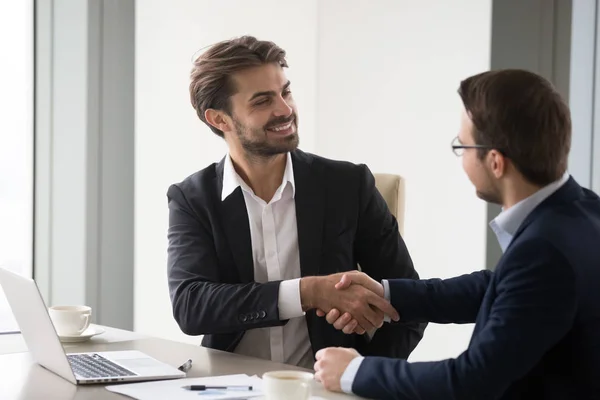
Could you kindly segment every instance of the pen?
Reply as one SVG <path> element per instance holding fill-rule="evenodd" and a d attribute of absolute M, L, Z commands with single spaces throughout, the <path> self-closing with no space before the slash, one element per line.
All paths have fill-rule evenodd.
<path fill-rule="evenodd" d="M 181 388 L 193 391 L 201 391 L 213 389 L 223 389 L 221 390 L 230 389 L 244 389 L 250 391 L 254 390 L 252 386 L 218 386 L 198 385 L 187 385 L 189 386 L 184 386 Z"/>

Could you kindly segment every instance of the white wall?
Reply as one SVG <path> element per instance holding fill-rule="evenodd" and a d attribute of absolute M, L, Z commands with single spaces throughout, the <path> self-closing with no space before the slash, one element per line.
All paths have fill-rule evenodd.
<path fill-rule="evenodd" d="M 382 0 L 366 2 L 362 0 L 346 0 L 341 8 L 338 2 L 319 2 L 319 74 L 317 127 L 317 150 L 324 156 L 366 163 L 373 172 L 397 173 L 406 178 L 406 204 L 405 239 L 420 277 L 449 277 L 479 269 L 485 268 L 485 204 L 477 198 L 461 167 L 461 161 L 451 152 L 450 143 L 458 131 L 461 103 L 457 91 L 460 80 L 470 75 L 489 69 L 491 30 L 491 0 L 429 0 L 416 2 L 411 0 Z M 413 353 L 412 359 L 435 359 L 456 356 L 467 346 L 473 326 L 440 326 L 430 325 L 422 342 Z"/>
<path fill-rule="evenodd" d="M 0 63 L 0 108 L 2 112 L 0 125 L 0 267 L 9 269 L 26 276 L 31 276 L 32 272 L 33 168 L 33 57 L 33 11 L 32 2 L 0 2 L 0 47 L 6 55 L 11 54 Z M 1 287 L 0 290 L 0 332 L 18 330 L 18 326 Z"/>
<path fill-rule="evenodd" d="M 288 51 L 291 68 L 289 72 L 301 119 L 301 148 L 329 157 L 367 163 L 373 172 L 396 172 L 407 179 L 405 238 L 421 277 L 448 277 L 485 267 L 485 204 L 477 199 L 456 158 L 450 150 L 450 141 L 457 134 L 461 106 L 456 90 L 461 79 L 489 68 L 491 19 L 491 0 L 430 0 L 419 2 L 404 0 L 302 2 L 274 0 L 248 3 L 243 1 L 178 1 L 176 5 L 153 0 L 136 3 L 136 197 L 135 330 L 170 338 L 190 340 L 180 333 L 172 318 L 166 283 L 166 251 L 167 207 L 165 194 L 168 185 L 221 158 L 225 150 L 223 142 L 200 123 L 188 101 L 187 85 L 192 53 L 221 39 L 247 33 L 276 42 Z M 456 355 L 466 347 L 472 326 L 430 326 L 421 345 L 413 353 L 412 360 L 437 359 Z"/>
<path fill-rule="evenodd" d="M 181 0 L 175 1 L 145 0 L 136 3 L 136 80 L 135 251 L 135 315 L 134 326 L 136 330 L 160 336 L 198 342 L 198 338 L 188 338 L 180 332 L 172 317 L 166 278 L 166 257 L 168 212 L 166 194 L 168 186 L 222 158 L 226 150 L 224 142 L 207 128 L 197 117 L 189 101 L 188 85 L 193 53 L 225 38 L 248 34 L 274 41 L 288 51 L 288 77 L 293 83 L 294 95 L 300 110 L 300 128 L 302 148 L 314 152 L 316 111 L 317 33 L 316 0 L 302 1 L 265 0 L 249 2 L 245 0 Z"/>

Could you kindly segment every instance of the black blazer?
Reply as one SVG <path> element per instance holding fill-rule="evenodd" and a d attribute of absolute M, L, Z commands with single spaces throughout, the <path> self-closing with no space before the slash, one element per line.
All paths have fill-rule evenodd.
<path fill-rule="evenodd" d="M 461 399 L 503 400 L 536 399 L 565 400 L 600 399 L 600 200 L 596 194 L 580 187 L 571 177 L 565 185 L 544 201 L 524 220 L 494 271 L 483 271 L 446 280 L 437 279 L 418 281 L 390 280 L 391 301 L 405 320 L 444 323 L 476 323 L 468 349 L 457 358 L 443 361 L 411 364 L 401 360 L 366 358 L 361 365 L 353 385 L 353 392 L 372 398 L 391 399 Z"/>
<path fill-rule="evenodd" d="M 184 333 L 191 335 L 205 335 L 202 344 L 207 347 L 233 352 L 246 330 L 284 325 L 287 321 L 279 321 L 278 306 L 279 281 L 254 283 L 250 230 L 247 212 L 242 192 L 239 186 L 225 201 L 221 200 L 224 159 L 192 175 L 180 183 L 170 186 L 167 193 L 169 209 L 168 250 L 168 281 L 174 317 Z M 418 278 L 405 244 L 398 231 L 398 224 L 375 186 L 374 178 L 366 166 L 330 160 L 297 150 L 291 153 L 296 187 L 295 199 L 301 270 L 301 276 L 325 275 L 357 269 L 357 264 L 376 281 L 385 278 Z M 407 358 L 422 337 L 425 324 L 384 324 L 369 342 L 366 335 L 347 335 L 333 327 L 311 310 L 305 316 L 314 355 L 319 349 L 331 346 L 353 347 L 365 354 Z"/>

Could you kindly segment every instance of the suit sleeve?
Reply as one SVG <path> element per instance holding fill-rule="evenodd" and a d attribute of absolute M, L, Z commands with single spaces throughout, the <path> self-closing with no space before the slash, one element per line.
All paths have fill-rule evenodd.
<path fill-rule="evenodd" d="M 398 312 L 403 321 L 443 323 L 474 323 L 478 313 L 484 295 L 492 275 L 492 271 L 479 271 L 446 280 L 436 279 L 423 280 L 401 279 L 389 280 L 390 296 L 391 303 Z"/>
<path fill-rule="evenodd" d="M 490 309 L 490 316 L 485 324 L 473 338 L 468 349 L 457 358 L 436 362 L 409 363 L 404 360 L 368 357 L 362 362 L 352 387 L 354 393 L 372 398 L 401 399 L 497 399 L 513 383 L 521 378 L 537 364 L 542 358 L 571 328 L 576 312 L 576 286 L 574 272 L 561 253 L 550 244 L 540 240 L 530 240 L 512 248 L 511 260 L 504 264 L 501 271 L 497 271 L 496 297 Z"/>
<path fill-rule="evenodd" d="M 400 234 L 396 218 L 391 214 L 385 201 L 375 186 L 375 180 L 370 170 L 364 165 L 360 165 L 360 176 L 361 184 L 359 196 L 360 210 L 355 245 L 356 258 L 363 272 L 378 281 L 397 278 L 419 279 L 415 270 L 406 246 Z M 364 355 L 381 355 L 406 359 L 422 338 L 426 323 L 401 323 L 394 324 L 385 324 L 377 330 L 372 339 L 356 350 Z"/>
<path fill-rule="evenodd" d="M 217 259 L 214 242 L 208 222 L 192 210 L 180 188 L 174 185 L 168 190 L 169 210 L 168 243 L 168 282 L 174 317 L 183 332 L 190 335 L 229 333 L 259 328 L 284 325 L 286 321 L 280 321 L 277 308 L 280 280 L 264 283 L 223 283 L 219 273 L 219 263 Z"/>

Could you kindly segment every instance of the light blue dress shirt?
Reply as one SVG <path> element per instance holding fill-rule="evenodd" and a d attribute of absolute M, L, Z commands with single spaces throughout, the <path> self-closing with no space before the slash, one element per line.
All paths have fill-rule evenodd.
<path fill-rule="evenodd" d="M 560 179 L 542 188 L 535 193 L 506 210 L 503 210 L 495 219 L 490 222 L 490 226 L 495 234 L 503 252 L 504 252 L 511 242 L 519 227 L 525 219 L 537 206 L 561 187 L 568 181 L 570 175 L 567 171 Z M 346 393 L 352 394 L 352 384 L 357 373 L 364 358 L 363 356 L 354 358 L 347 367 L 342 376 L 340 382 L 341 389 Z M 385 298 L 390 301 L 390 295 L 389 282 L 383 279 L 382 283 L 384 287 Z M 385 316 L 385 322 L 390 322 L 389 316 Z"/>
<path fill-rule="evenodd" d="M 493 220 L 489 224 L 496 236 L 503 253 L 511 242 L 514 235 L 527 216 L 543 201 L 566 183 L 569 178 L 569 174 L 565 173 L 561 179 L 550 184 L 537 191 L 537 192 L 523 200 L 506 210 L 504 210 Z"/>

